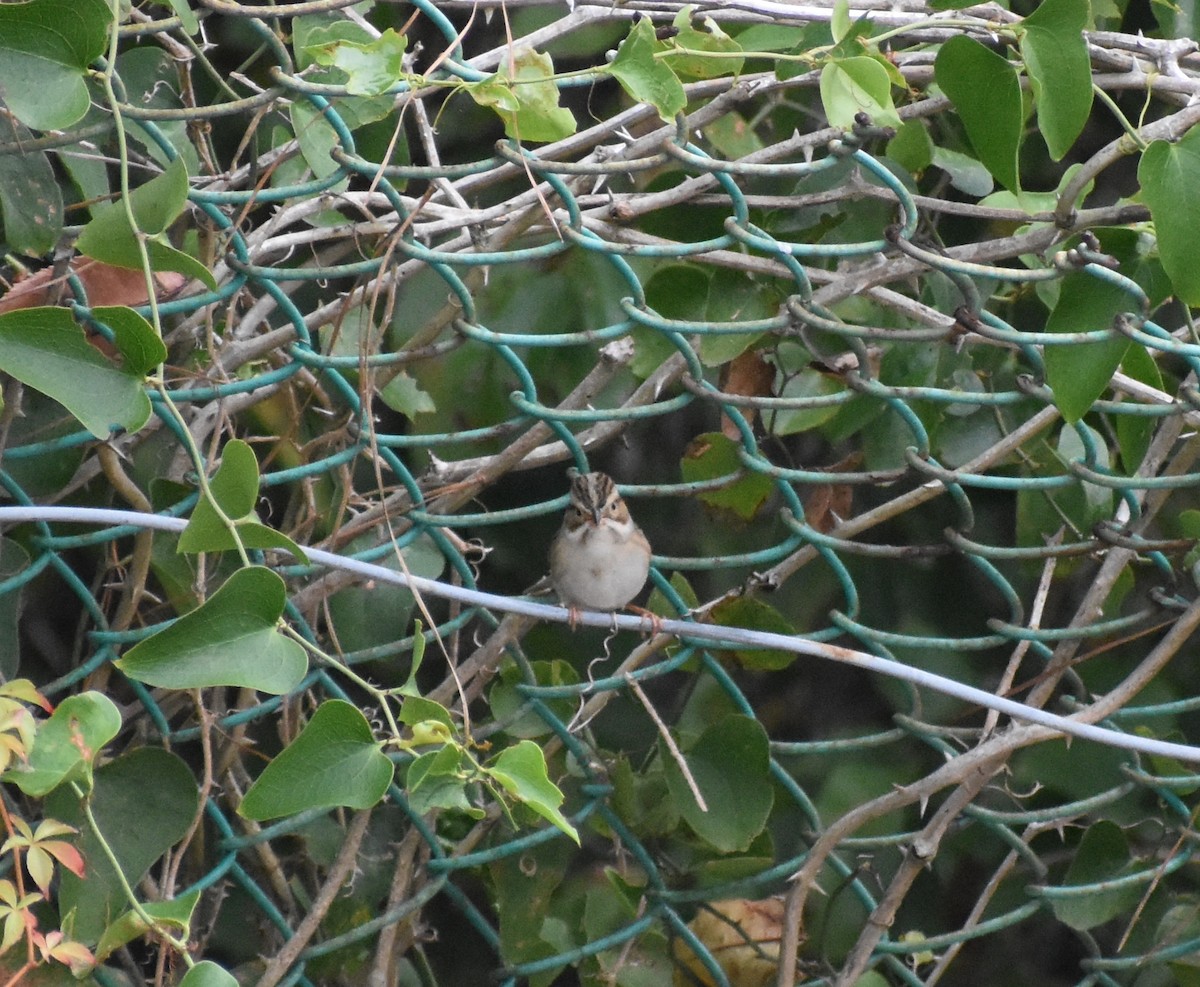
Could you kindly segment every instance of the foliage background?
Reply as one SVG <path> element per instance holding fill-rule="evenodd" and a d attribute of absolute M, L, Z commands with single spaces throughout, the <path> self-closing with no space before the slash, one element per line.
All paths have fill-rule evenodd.
<path fill-rule="evenodd" d="M 58 977 L 69 964 L 100 982 L 285 983 L 788 983 L 1195 983 L 1200 937 L 1191 853 L 1195 712 L 1196 361 L 1197 74 L 1192 7 L 1056 0 L 1026 6 L 608 3 L 149 3 L 111 9 L 104 0 L 33 0 L 0 5 L 0 208 L 14 286 L 0 300 L 4 511 L 54 504 L 58 515 L 3 514 L 0 667 L 9 683 L 32 680 L 59 711 L 35 716 L 22 685 L 4 693 L 5 961 L 13 977 Z M 543 573 L 571 464 L 614 474 L 656 549 L 651 605 L 665 623 L 598 616 L 574 633 L 558 608 L 522 612 L 516 598 Z M 1041 708 L 1108 729 L 1085 740 L 1027 722 Z M 382 566 L 355 574 L 302 546 Z"/>

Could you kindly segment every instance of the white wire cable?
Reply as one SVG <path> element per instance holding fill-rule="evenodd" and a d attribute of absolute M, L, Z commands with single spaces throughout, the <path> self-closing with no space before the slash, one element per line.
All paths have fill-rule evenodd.
<path fill-rule="evenodd" d="M 780 650 L 841 662 L 921 686 L 1050 730 L 1113 747 L 1200 763 L 1200 747 L 1128 734 L 1075 719 L 1087 710 L 1066 717 L 1005 698 L 921 669 L 860 651 L 776 633 L 663 618 L 653 629 L 692 641 L 715 645 Z M 566 608 L 473 590 L 425 578 L 405 575 L 382 566 L 346 558 L 322 550 L 304 548 L 311 561 L 375 580 L 406 586 L 414 592 L 454 600 L 469 605 L 556 622 L 566 622 L 571 615 Z M 174 532 L 183 531 L 186 520 L 130 511 L 76 507 L 0 506 L 0 523 L 47 522 L 131 526 Z M 578 623 L 588 626 L 646 631 L 652 628 L 648 618 L 631 615 L 584 611 L 578 615 Z"/>

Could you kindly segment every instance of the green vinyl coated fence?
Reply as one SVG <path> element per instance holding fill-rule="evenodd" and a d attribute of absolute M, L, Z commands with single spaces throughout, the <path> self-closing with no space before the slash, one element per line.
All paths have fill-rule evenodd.
<path fill-rule="evenodd" d="M 25 45 L 53 66 L 54 87 L 5 90 L 1 202 L 8 255 L 42 258 L 0 301 L 3 676 L 32 680 L 59 712 L 10 723 L 6 832 L 50 818 L 75 826 L 82 867 L 64 850 L 37 906 L 5 897 L 38 886 L 33 847 L 7 852 L 4 916 L 37 916 L 0 959 L 14 973 L 52 929 L 88 949 L 103 985 L 147 979 L 284 984 L 1192 983 L 1200 953 L 1200 900 L 1192 866 L 1196 723 L 1197 357 L 1193 252 L 1200 67 L 1184 13 L 1050 0 L 1030 9 L 643 3 L 147 3 L 114 25 L 106 2 L 0 6 L 0 32 L 21 40 L 0 59 L 0 81 L 16 79 Z M 529 597 L 566 504 L 566 468 L 610 472 L 654 547 L 647 617 L 594 615 L 575 630 L 551 597 Z M 43 14 L 68 17 L 58 42 L 39 34 Z"/>

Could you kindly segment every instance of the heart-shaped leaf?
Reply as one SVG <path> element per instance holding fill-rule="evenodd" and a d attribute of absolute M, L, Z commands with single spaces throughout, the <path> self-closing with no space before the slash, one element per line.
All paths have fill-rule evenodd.
<path fill-rule="evenodd" d="M 14 115 L 29 127 L 39 130 L 66 129 L 86 115 L 90 102 L 85 77 L 91 63 L 105 51 L 112 14 L 107 0 L 29 0 L 29 2 L 0 4 L 0 96 Z"/>
<path fill-rule="evenodd" d="M 1200 226 L 1200 197 L 1196 196 L 1195 189 L 1200 186 L 1200 127 L 1189 130 L 1178 142 L 1153 141 L 1143 154 L 1137 170 L 1143 198 L 1151 212 L 1158 240 L 1159 253 L 1164 267 L 1180 300 L 1189 305 L 1200 305 L 1200 266 L 1196 262 L 1195 232 Z"/>
<path fill-rule="evenodd" d="M 238 987 L 238 980 L 230 973 L 212 961 L 205 960 L 197 963 L 189 970 L 179 983 L 179 987 Z"/>
<path fill-rule="evenodd" d="M 187 169 L 182 158 L 177 158 L 162 173 L 130 193 L 129 206 L 140 232 L 147 235 L 146 248 L 152 268 L 156 271 L 174 271 L 199 280 L 215 291 L 216 283 L 208 269 L 194 258 L 176 249 L 161 239 L 157 239 L 183 211 L 187 203 L 188 183 Z M 135 233 L 130 223 L 125 203 L 116 202 L 94 209 L 93 219 L 85 226 L 76 243 L 77 249 L 85 255 L 120 268 L 141 269 L 142 261 Z"/>
<path fill-rule="evenodd" d="M 74 937 L 85 943 L 97 943 L 115 917 L 128 909 L 127 889 L 138 885 L 146 871 L 186 834 L 196 815 L 199 803 L 197 784 L 188 766 L 177 756 L 160 748 L 143 746 L 97 769 L 89 803 L 95 823 L 125 877 L 118 875 L 84 815 L 81 802 L 68 787 L 59 788 L 46 802 L 47 814 L 79 829 L 78 845 L 87 865 L 83 879 L 65 870 L 62 875 L 58 903 L 64 915 L 74 915 Z"/>
<path fill-rule="evenodd" d="M 1038 127 L 1054 160 L 1061 160 L 1070 149 L 1086 123 L 1092 107 L 1093 97 L 1090 59 L 1084 33 L 1089 17 L 1089 0 L 1044 0 L 1023 22 L 1020 46 L 1028 71 L 1037 109 Z"/>
<path fill-rule="evenodd" d="M 361 809 L 374 805 L 382 799 L 393 776 L 393 765 L 373 736 L 369 723 L 355 706 L 342 700 L 330 700 L 321 704 L 300 734 L 266 768 L 246 793 L 238 810 L 240 815 L 257 821 L 291 815 L 313 808 L 347 807 Z"/>
<path fill-rule="evenodd" d="M 8 312 L 0 316 L 0 369 L 62 404 L 97 438 L 106 439 L 114 427 L 131 432 L 139 430 L 149 419 L 152 407 L 143 387 L 144 373 L 119 367 L 88 342 L 83 331 L 65 308 L 34 308 Z"/>
<path fill-rule="evenodd" d="M 669 65 L 655 58 L 657 47 L 654 25 L 648 17 L 636 22 L 630 33 L 620 45 L 615 57 L 608 68 L 632 99 L 653 105 L 664 120 L 669 122 L 687 105 L 687 98 L 681 82 Z"/>
<path fill-rule="evenodd" d="M 279 632 L 276 625 L 284 609 L 286 594 L 282 578 L 262 566 L 239 569 L 199 608 L 187 614 L 168 627 L 134 646 L 116 665 L 130 677 L 154 686 L 185 689 L 223 685 L 252 688 L 266 693 L 285 694 L 297 686 L 307 671 L 307 658 L 302 647 Z"/>

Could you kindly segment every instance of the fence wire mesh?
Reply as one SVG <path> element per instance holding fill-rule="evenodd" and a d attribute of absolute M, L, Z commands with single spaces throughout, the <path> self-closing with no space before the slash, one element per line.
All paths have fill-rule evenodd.
<path fill-rule="evenodd" d="M 844 646 L 1130 735 L 1195 738 L 1192 545 L 1200 342 L 1154 268 L 1147 212 L 1111 174 L 1116 139 L 1080 156 L 1053 196 L 980 200 L 966 155 L 939 151 L 919 184 L 897 164 L 897 133 L 864 116 L 851 130 L 821 122 L 817 68 L 787 76 L 765 61 L 686 85 L 688 107 L 671 125 L 582 69 L 556 80 L 577 119 L 595 123 L 545 147 L 502 138 L 486 112 L 438 83 L 484 79 L 524 44 L 571 66 L 600 61 L 642 15 L 663 28 L 681 8 L 671 3 L 476 6 L 463 3 L 380 5 L 370 16 L 334 2 L 260 7 L 207 0 L 195 40 L 174 19 L 123 26 L 120 99 L 139 176 L 188 157 L 187 249 L 212 261 L 215 291 L 192 284 L 157 304 L 170 356 L 147 426 L 101 443 L 41 395 L 8 387 L 1 480 L 10 503 L 117 507 L 186 518 L 197 503 L 192 444 L 212 474 L 228 438 L 250 441 L 263 474 L 258 514 L 296 542 L 453 585 L 516 597 L 539 576 L 566 503 L 566 466 L 610 472 L 654 545 L 651 606 L 660 617 L 796 635 L 819 646 Z M 415 805 L 404 783 L 408 752 L 384 806 L 358 812 L 314 810 L 260 827 L 235 812 L 249 783 L 326 697 L 364 700 L 356 680 L 320 664 L 285 698 L 229 688 L 181 694 L 125 680 L 111 663 L 230 576 L 230 552 L 198 566 L 175 554 L 175 534 L 41 522 L 7 530 L 28 555 L 7 568 L 8 674 L 33 675 L 53 700 L 100 687 L 124 705 L 119 745 L 170 749 L 202 782 L 203 823 L 141 880 L 147 900 L 200 893 L 192 944 L 251 983 L 768 983 L 778 975 L 781 940 L 788 982 L 1182 984 L 1200 953 L 1190 797 L 1200 781 L 1183 763 L 1060 735 L 846 663 L 646 633 L 579 630 L 408 590 L 268 553 L 289 586 L 288 621 L 364 679 L 403 685 L 418 641 L 426 654 L 416 682 L 481 749 L 536 739 L 584 842 L 473 789 L 458 810 Z M 1095 31 L 1089 46 L 1096 86 L 1164 107 L 1141 137 L 1178 136 L 1193 122 L 1200 67 L 1184 47 Z M 300 32 L 405 24 L 425 83 L 366 98 L 303 57 Z M 954 132 L 953 108 L 931 85 L 930 44 L 1013 20 L 1007 10 L 974 9 L 943 29 L 903 2 L 870 14 L 897 34 L 893 65 L 911 91 L 899 119 Z M 729 31 L 829 24 L 831 8 L 732 1 L 695 7 Z M 90 129 L 9 141 L 6 156 L 50 152 L 80 163 L 111 149 L 109 116 Z M 227 102 L 191 103 L 181 79 L 211 87 L 200 37 L 231 48 Z M 1097 398 L 1071 413 L 1046 380 L 1083 377 L 1104 363 Z M 102 326 L 98 282 L 71 268 L 64 304 Z M 715 823 L 682 805 L 690 781 L 705 791 Z M 128 955 L 95 976 L 124 983 L 140 961 Z M 736 942 L 750 942 L 735 970 L 725 960 Z M 372 98 L 388 111 L 364 125 Z"/>

